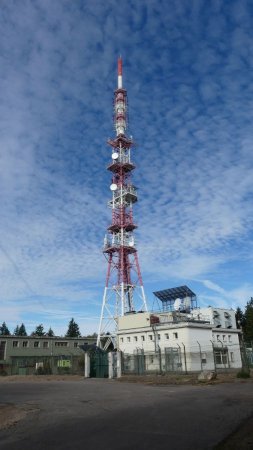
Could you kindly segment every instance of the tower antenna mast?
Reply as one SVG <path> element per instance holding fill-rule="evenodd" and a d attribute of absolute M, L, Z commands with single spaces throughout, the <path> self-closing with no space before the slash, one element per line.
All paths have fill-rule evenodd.
<path fill-rule="evenodd" d="M 103 347 L 101 337 L 109 332 L 112 340 L 116 333 L 118 317 L 138 311 L 147 311 L 147 305 L 140 268 L 134 235 L 134 231 L 137 227 L 133 218 L 133 206 L 137 201 L 137 191 L 131 180 L 132 171 L 136 168 L 131 159 L 131 150 L 133 146 L 132 138 L 126 136 L 127 122 L 127 92 L 123 87 L 122 57 L 118 57 L 118 64 L 117 88 L 114 93 L 114 123 L 116 135 L 113 139 L 109 139 L 108 143 L 112 148 L 111 161 L 107 168 L 112 173 L 112 181 L 110 186 L 112 197 L 108 204 L 112 211 L 112 220 L 105 235 L 103 252 L 107 260 L 108 264 L 97 341 L 97 346 Z"/>

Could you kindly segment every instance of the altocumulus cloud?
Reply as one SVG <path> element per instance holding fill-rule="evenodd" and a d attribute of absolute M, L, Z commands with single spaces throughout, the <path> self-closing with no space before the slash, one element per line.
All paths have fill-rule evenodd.
<path fill-rule="evenodd" d="M 9 321 L 13 328 L 18 321 L 26 321 L 31 329 L 38 322 L 54 326 L 62 334 L 66 323 L 75 313 L 83 332 L 95 331 L 106 267 L 101 251 L 103 235 L 110 219 L 106 206 L 109 193 L 110 178 L 105 169 L 110 153 L 104 142 L 113 131 L 111 127 L 111 98 L 115 83 L 116 56 L 121 52 L 124 60 L 124 79 L 129 95 L 130 131 L 138 145 L 133 153 L 137 166 L 135 181 L 140 190 L 140 200 L 135 209 L 139 227 L 137 239 L 144 280 L 148 291 L 187 282 L 197 290 L 203 303 L 220 303 L 230 306 L 243 305 L 252 291 L 252 179 L 253 154 L 251 121 L 253 100 L 251 77 L 253 60 L 252 39 L 252 5 L 246 1 L 231 1 L 225 8 L 223 2 L 186 1 L 109 2 L 29 1 L 20 2 L 9 0 L 1 4 L 0 80 L 1 92 L 0 116 L 1 262 L 1 319 Z"/>

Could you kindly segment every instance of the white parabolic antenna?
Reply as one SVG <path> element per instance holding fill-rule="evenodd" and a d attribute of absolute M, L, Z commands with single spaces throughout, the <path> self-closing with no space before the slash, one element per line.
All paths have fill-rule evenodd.
<path fill-rule="evenodd" d="M 180 309 L 181 303 L 181 299 L 179 298 L 177 298 L 174 303 L 174 310 L 177 311 Z"/>
<path fill-rule="evenodd" d="M 112 159 L 114 160 L 118 159 L 119 155 L 117 152 L 113 152 L 115 153 L 112 153 Z"/>
<path fill-rule="evenodd" d="M 117 185 L 114 183 L 113 182 L 110 186 L 110 190 L 113 191 L 117 190 Z"/>
<path fill-rule="evenodd" d="M 184 306 L 186 310 L 190 310 L 191 306 L 191 298 L 189 297 L 185 297 L 184 302 Z"/>

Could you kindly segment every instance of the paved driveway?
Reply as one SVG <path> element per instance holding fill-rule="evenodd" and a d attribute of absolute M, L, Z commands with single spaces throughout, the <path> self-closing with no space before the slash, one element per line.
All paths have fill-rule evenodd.
<path fill-rule="evenodd" d="M 202 450 L 211 449 L 229 434 L 247 417 L 253 413 L 253 391 L 251 383 L 244 383 L 192 386 L 147 386 L 138 384 L 120 383 L 112 380 L 88 379 L 89 380 L 29 383 L 21 382 L 0 384 L 0 402 L 16 404 L 31 410 L 25 418 L 9 429 L 0 431 L 0 450 L 23 450 L 27 448 L 34 450 L 119 450 L 123 449 L 154 450 L 166 449 L 175 450 Z"/>

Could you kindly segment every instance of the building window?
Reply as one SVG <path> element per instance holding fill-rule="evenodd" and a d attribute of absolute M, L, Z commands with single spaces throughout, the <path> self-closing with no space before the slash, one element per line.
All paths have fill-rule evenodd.
<path fill-rule="evenodd" d="M 228 341 L 231 342 L 232 342 L 231 335 L 228 335 Z"/>
<path fill-rule="evenodd" d="M 161 338 L 161 335 L 159 333 L 158 335 L 158 340 L 162 339 Z"/>
<path fill-rule="evenodd" d="M 138 337 L 136 335 L 134 338 L 135 342 L 139 341 L 138 340 Z"/>
<path fill-rule="evenodd" d="M 152 341 L 153 339 L 153 335 L 149 335 L 149 340 Z"/>
<path fill-rule="evenodd" d="M 37 348 L 39 347 L 39 341 L 35 341 L 34 343 L 34 347 Z"/>
<path fill-rule="evenodd" d="M 220 337 L 220 335 L 217 335 L 217 341 L 219 341 Z"/>
<path fill-rule="evenodd" d="M 169 334 L 167 333 L 165 333 L 165 339 L 168 340 L 169 338 Z"/>
<path fill-rule="evenodd" d="M 175 332 L 173 334 L 174 339 L 178 339 L 178 334 L 179 333 Z"/>
<path fill-rule="evenodd" d="M 13 346 L 14 348 L 18 347 L 18 341 L 13 341 Z"/>
<path fill-rule="evenodd" d="M 125 342 L 124 341 L 123 337 L 120 338 L 121 343 Z"/>
<path fill-rule="evenodd" d="M 207 360 L 207 356 L 205 352 L 202 352 L 201 355 L 201 359 L 203 364 L 206 364 Z"/>
<path fill-rule="evenodd" d="M 44 342 L 43 343 L 43 348 L 48 348 L 49 347 L 49 343 L 50 342 L 46 341 Z"/>
<path fill-rule="evenodd" d="M 143 341 L 145 341 L 145 336 L 143 334 L 141 337 L 142 342 Z"/>
<path fill-rule="evenodd" d="M 234 362 L 234 353 L 232 352 L 230 352 L 230 361 L 233 362 Z"/>
<path fill-rule="evenodd" d="M 78 346 L 78 342 L 74 342 L 74 347 L 77 348 Z"/>
<path fill-rule="evenodd" d="M 6 341 L 1 341 L 0 344 L 0 360 L 4 360 L 5 358 L 5 353 Z"/>
<path fill-rule="evenodd" d="M 226 341 L 226 335 L 221 336 L 223 337 L 223 341 Z"/>
<path fill-rule="evenodd" d="M 130 342 L 131 340 L 131 338 L 129 337 L 127 337 L 127 342 Z"/>
<path fill-rule="evenodd" d="M 226 349 L 222 349 L 224 350 L 216 350 L 215 353 L 215 358 L 216 364 L 223 365 L 227 365 L 228 363 L 228 353 Z"/>
<path fill-rule="evenodd" d="M 22 343 L 23 347 L 24 348 L 28 347 L 28 341 L 23 341 L 23 345 Z"/>
<path fill-rule="evenodd" d="M 59 342 L 55 342 L 55 346 L 58 347 L 68 347 L 68 342 L 64 341 L 57 341 Z"/>

